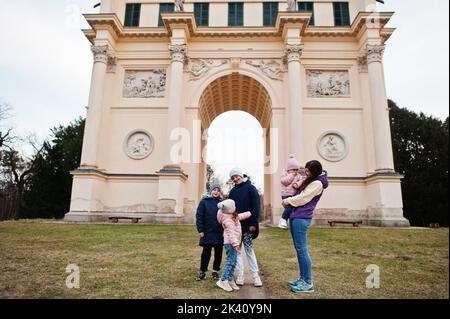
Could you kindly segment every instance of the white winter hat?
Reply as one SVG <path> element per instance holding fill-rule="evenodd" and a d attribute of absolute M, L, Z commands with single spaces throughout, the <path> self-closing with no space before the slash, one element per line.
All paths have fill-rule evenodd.
<path fill-rule="evenodd" d="M 242 169 L 238 168 L 233 168 L 230 172 L 230 177 L 234 176 L 238 175 L 236 176 L 241 176 L 243 179 L 244 175 Z"/>
<path fill-rule="evenodd" d="M 228 199 L 218 203 L 217 207 L 222 210 L 223 213 L 230 214 L 234 213 L 236 209 L 234 200 Z"/>

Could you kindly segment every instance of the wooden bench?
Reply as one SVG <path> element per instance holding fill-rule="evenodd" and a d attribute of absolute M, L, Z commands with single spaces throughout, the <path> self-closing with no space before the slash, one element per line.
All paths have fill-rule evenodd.
<path fill-rule="evenodd" d="M 355 227 L 359 227 L 360 224 L 362 224 L 362 221 L 358 220 L 359 221 L 343 220 L 332 220 L 328 222 L 330 226 L 330 227 L 334 227 L 337 224 L 352 224 L 354 228 Z"/>
<path fill-rule="evenodd" d="M 118 223 L 119 219 L 131 219 L 132 221 L 132 223 L 138 223 L 140 219 L 143 219 L 139 217 L 120 216 L 113 216 L 109 217 L 109 221 L 110 219 L 112 223 Z"/>

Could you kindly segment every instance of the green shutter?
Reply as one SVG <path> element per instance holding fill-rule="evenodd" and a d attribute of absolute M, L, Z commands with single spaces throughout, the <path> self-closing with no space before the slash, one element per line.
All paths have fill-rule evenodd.
<path fill-rule="evenodd" d="M 343 25 L 348 26 L 350 26 L 350 17 L 349 4 L 348 2 L 344 2 L 343 4 L 342 2 L 342 9 L 343 21 Z"/>
<path fill-rule="evenodd" d="M 131 4 L 127 4 L 126 6 L 125 19 L 124 26 L 129 27 L 137 27 L 139 26 L 140 18 L 140 14 L 141 4 L 139 3 L 135 3 Z"/>
<path fill-rule="evenodd" d="M 201 4 L 199 3 L 194 3 L 194 12 L 195 20 L 197 25 L 200 25 L 201 17 Z"/>
<path fill-rule="evenodd" d="M 195 3 L 194 6 L 194 12 L 196 20 L 197 25 L 200 26 L 208 26 L 209 24 L 209 3 Z"/>
<path fill-rule="evenodd" d="M 234 3 L 229 3 L 228 6 L 228 25 L 230 26 L 234 26 L 235 20 L 234 22 L 235 14 L 235 7 Z"/>
<path fill-rule="evenodd" d="M 125 19 L 124 26 L 131 26 L 132 14 L 132 9 L 131 4 L 127 4 L 126 6 Z"/>
<path fill-rule="evenodd" d="M 243 26 L 243 3 L 241 2 L 231 2 L 229 3 L 228 4 L 228 25 L 231 26 Z"/>
<path fill-rule="evenodd" d="M 135 4 L 133 14 L 133 21 L 132 25 L 137 27 L 139 26 L 140 18 L 141 4 Z"/>
<path fill-rule="evenodd" d="M 334 10 L 335 26 L 349 26 L 350 24 L 350 17 L 349 6 L 348 2 L 334 2 L 333 5 Z"/>
<path fill-rule="evenodd" d="M 314 16 L 314 3 L 312 2 L 298 2 L 298 11 L 303 12 L 311 12 L 313 13 L 310 21 L 310 25 L 313 26 L 315 25 Z"/>
<path fill-rule="evenodd" d="M 160 14 L 163 13 L 170 12 L 174 12 L 174 3 L 160 3 Z M 161 15 L 159 15 L 158 27 L 159 26 L 164 26 L 164 24 Z"/>
<path fill-rule="evenodd" d="M 209 3 L 203 3 L 202 10 L 202 25 L 205 26 L 209 26 Z"/>
<path fill-rule="evenodd" d="M 278 12 L 278 2 L 264 2 L 263 5 L 263 25 L 266 26 L 273 26 L 275 25 Z"/>
<path fill-rule="evenodd" d="M 236 14 L 236 25 L 241 26 L 243 26 L 243 3 L 237 3 Z"/>

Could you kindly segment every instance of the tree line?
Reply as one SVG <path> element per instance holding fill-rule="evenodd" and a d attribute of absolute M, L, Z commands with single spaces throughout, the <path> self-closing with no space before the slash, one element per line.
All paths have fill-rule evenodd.
<path fill-rule="evenodd" d="M 28 218 L 63 218 L 70 208 L 72 181 L 71 171 L 79 166 L 84 129 L 85 119 L 79 118 L 66 126 L 59 126 L 51 129 L 51 135 L 49 139 L 40 144 L 29 138 L 22 138 L 15 136 L 11 128 L 5 129 L 3 124 L 5 119 L 9 117 L 10 106 L 0 102 L 0 220 Z M 31 154 L 26 154 L 22 150 L 24 143 L 31 149 Z"/>
<path fill-rule="evenodd" d="M 413 226 L 428 226 L 431 222 L 436 222 L 443 226 L 448 226 L 449 220 L 449 183 L 448 179 L 449 157 L 449 135 L 448 116 L 445 121 L 421 113 L 419 114 L 398 106 L 394 101 L 389 99 L 390 117 L 395 169 L 404 176 L 402 182 L 403 208 L 405 216 Z"/>
<path fill-rule="evenodd" d="M 0 220 L 27 218 L 62 218 L 69 211 L 72 183 L 71 171 L 79 167 L 85 121 L 81 117 L 66 126 L 59 126 L 52 129 L 50 138 L 38 146 L 29 141 L 34 151 L 32 155 L 27 157 L 14 145 L 18 137 L 13 135 L 13 130 L 2 126 L 9 109 L 7 105 L 0 103 Z M 402 183 L 402 191 L 405 216 L 413 226 L 426 226 L 437 221 L 441 226 L 448 226 L 449 209 L 448 190 L 449 141 L 448 118 L 444 121 L 422 113 L 418 114 L 407 109 L 397 106 L 395 102 L 389 100 L 391 129 L 395 169 L 404 176 Z M 213 175 L 212 169 L 208 167 L 207 184 Z"/>

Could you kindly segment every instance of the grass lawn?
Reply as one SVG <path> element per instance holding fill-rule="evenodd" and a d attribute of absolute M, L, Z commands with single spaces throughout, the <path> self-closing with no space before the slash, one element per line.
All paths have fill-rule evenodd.
<path fill-rule="evenodd" d="M 212 280 L 196 282 L 195 277 L 199 264 L 201 249 L 198 245 L 198 237 L 194 226 L 185 225 L 173 226 L 156 225 L 100 224 L 81 225 L 36 221 L 9 221 L 0 223 L 0 298 L 235 298 L 236 294 L 229 294 L 217 288 Z M 297 262 L 289 232 L 275 228 L 262 228 L 260 237 L 255 242 L 255 250 L 262 270 L 266 296 L 270 298 L 449 298 L 449 252 L 448 229 L 375 229 L 313 228 L 310 232 L 310 244 L 316 293 L 307 296 L 290 293 L 285 281 L 297 277 Z M 66 277 L 65 268 L 73 262 L 80 267 L 80 289 L 68 289 L 65 284 Z M 368 274 L 364 271 L 369 263 L 380 266 L 380 289 L 366 289 L 365 281 Z"/>

